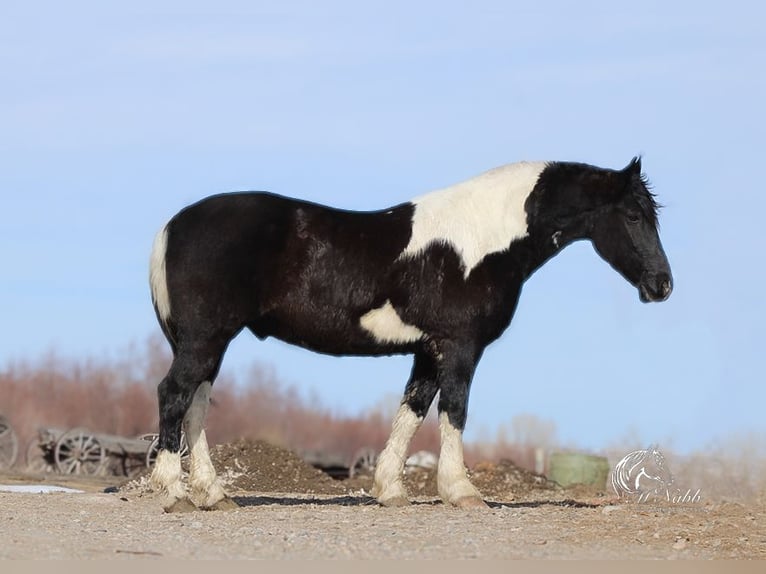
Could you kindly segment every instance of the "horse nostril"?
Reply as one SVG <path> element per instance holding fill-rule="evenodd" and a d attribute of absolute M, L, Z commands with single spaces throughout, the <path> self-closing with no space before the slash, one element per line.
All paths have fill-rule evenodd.
<path fill-rule="evenodd" d="M 667 297 L 670 295 L 672 288 L 670 282 L 667 280 L 661 282 L 660 288 L 663 297 Z"/>

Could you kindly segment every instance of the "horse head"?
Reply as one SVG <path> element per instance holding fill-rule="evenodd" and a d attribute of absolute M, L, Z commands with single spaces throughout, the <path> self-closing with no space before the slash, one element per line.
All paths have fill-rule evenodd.
<path fill-rule="evenodd" d="M 665 301 L 672 293 L 673 283 L 670 266 L 659 237 L 658 228 L 658 207 L 647 181 L 641 172 L 641 158 L 634 158 L 623 170 L 610 173 L 609 185 L 602 189 L 599 209 L 595 210 L 592 222 L 591 239 L 596 250 L 606 261 L 637 289 L 641 302 Z"/>

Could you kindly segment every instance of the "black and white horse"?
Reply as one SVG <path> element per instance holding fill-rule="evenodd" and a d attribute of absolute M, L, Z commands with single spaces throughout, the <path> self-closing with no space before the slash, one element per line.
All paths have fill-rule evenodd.
<path fill-rule="evenodd" d="M 232 507 L 211 465 L 203 425 L 212 386 L 228 343 L 244 328 L 262 339 L 271 336 L 317 352 L 335 355 L 414 354 L 414 364 L 389 438 L 376 466 L 373 493 L 384 506 L 408 503 L 402 477 L 408 446 L 437 394 L 441 444 L 437 473 L 438 491 L 444 502 L 461 507 L 484 506 L 481 495 L 468 479 L 464 465 L 462 437 L 472 376 L 485 348 L 502 334 L 512 319 L 524 281 L 545 262 L 575 240 L 589 239 L 601 256 L 638 290 L 641 301 L 665 301 L 672 291 L 671 272 L 657 230 L 657 205 L 641 172 L 640 159 L 636 158 L 620 171 L 566 162 L 523 162 L 503 166 L 456 185 L 380 211 L 350 212 L 260 191 L 211 196 L 178 212 L 157 235 L 151 257 L 150 284 L 155 311 L 175 356 L 169 371 L 158 387 L 160 427 L 159 452 L 152 476 L 153 487 L 166 494 L 165 510 Z M 182 483 L 179 450 L 182 424 L 190 447 L 190 493 Z"/>

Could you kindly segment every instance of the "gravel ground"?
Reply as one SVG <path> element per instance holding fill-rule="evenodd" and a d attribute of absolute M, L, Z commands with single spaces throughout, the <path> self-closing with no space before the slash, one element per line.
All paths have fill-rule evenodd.
<path fill-rule="evenodd" d="M 335 481 L 293 456 L 261 444 L 240 444 L 217 448 L 214 459 L 240 508 L 225 512 L 163 513 L 158 497 L 146 488 L 146 475 L 127 481 L 119 477 L 77 477 L 15 473 L 0 476 L 0 484 L 55 484 L 85 490 L 81 493 L 0 493 L 0 559 L 105 559 L 162 558 L 227 559 L 488 559 L 519 558 L 542 559 L 679 559 L 766 558 L 766 497 L 751 501 L 703 501 L 692 505 L 620 503 L 606 493 L 582 488 L 565 490 L 507 463 L 487 464 L 471 470 L 474 482 L 482 489 L 491 507 L 487 509 L 461 510 L 445 506 L 429 492 L 433 476 L 422 472 L 408 476 L 407 483 L 416 503 L 406 508 L 381 508 L 367 495 L 370 476 L 358 476 L 352 481 Z M 268 463 L 269 452 L 284 464 Z M 258 459 L 260 471 L 256 472 L 248 465 Z"/>
<path fill-rule="evenodd" d="M 632 505 L 579 505 L 557 502 L 497 504 L 487 510 L 456 510 L 428 500 L 407 508 L 381 508 L 364 498 L 315 496 L 308 498 L 295 494 L 237 496 L 242 508 L 227 512 L 199 512 L 179 515 L 163 513 L 155 497 L 96 493 L 9 494 L 0 494 L 0 518 L 4 542 L 0 548 L 0 559 L 110 559 L 144 557 L 210 559 L 387 559 L 457 559 L 540 558 L 659 559 L 766 558 L 766 538 L 763 507 L 756 513 L 740 505 L 726 504 L 701 508 L 637 508 Z"/>

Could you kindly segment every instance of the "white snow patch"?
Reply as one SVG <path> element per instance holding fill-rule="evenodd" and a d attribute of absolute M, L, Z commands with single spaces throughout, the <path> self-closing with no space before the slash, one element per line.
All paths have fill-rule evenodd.
<path fill-rule="evenodd" d="M 31 493 L 51 493 L 55 492 L 74 493 L 83 493 L 86 491 L 53 485 L 0 485 L 0 492 Z"/>

